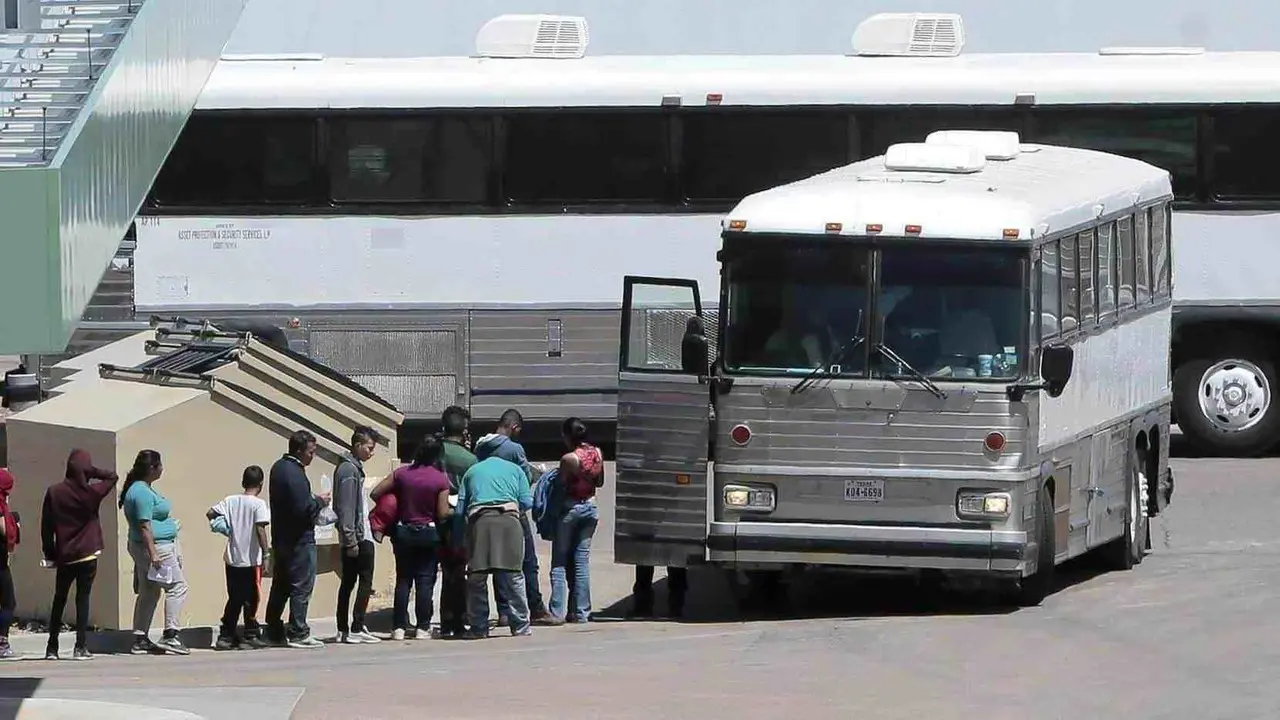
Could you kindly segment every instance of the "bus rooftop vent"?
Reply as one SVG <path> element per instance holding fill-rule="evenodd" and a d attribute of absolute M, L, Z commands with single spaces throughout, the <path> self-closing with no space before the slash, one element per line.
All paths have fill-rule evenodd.
<path fill-rule="evenodd" d="M 925 143 L 898 143 L 890 146 L 885 154 L 884 163 L 886 170 L 904 172 L 926 172 L 959 174 L 980 172 L 985 166 L 986 160 L 983 151 L 977 148 L 960 145 L 931 144 Z"/>
<path fill-rule="evenodd" d="M 1018 132 L 1007 131 L 946 130 L 931 132 L 927 137 L 925 143 L 930 146 L 947 145 L 955 145 L 973 148 L 982 152 L 986 160 L 1011 160 L 1017 157 L 1022 149 Z"/>
<path fill-rule="evenodd" d="M 1099 50 L 1099 54 L 1103 56 L 1163 56 L 1174 55 L 1187 56 L 1202 55 L 1206 52 L 1204 47 L 1104 47 Z"/>
<path fill-rule="evenodd" d="M 863 56 L 918 57 L 953 57 L 959 55 L 965 42 L 963 22 L 959 14 L 923 13 L 879 13 L 868 18 L 858 25 L 852 37 L 853 55 Z"/>
<path fill-rule="evenodd" d="M 533 15 L 502 15 L 487 22 L 479 31 L 476 38 L 476 52 L 478 56 L 492 58 L 534 58 L 575 59 L 584 57 L 588 43 L 588 26 L 585 18 L 573 16 Z"/>

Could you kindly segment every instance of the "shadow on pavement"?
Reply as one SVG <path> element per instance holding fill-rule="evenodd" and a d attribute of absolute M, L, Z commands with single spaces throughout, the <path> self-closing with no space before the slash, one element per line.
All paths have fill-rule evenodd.
<path fill-rule="evenodd" d="M 2 677 L 0 681 L 0 699 L 10 699 L 27 700 L 33 698 L 42 683 L 42 679 L 29 677 Z M 0 720 L 14 720 L 18 715 L 18 704 L 11 705 L 0 703 Z"/>
<path fill-rule="evenodd" d="M 719 623 L 755 620 L 782 620 L 836 618 L 854 619 L 882 617 L 968 615 L 998 615 L 1016 612 L 1019 608 L 992 590 L 962 586 L 926 576 L 886 576 L 834 571 L 810 571 L 791 576 L 785 586 L 785 601 L 771 603 L 771 608 L 763 611 L 743 609 L 734 588 L 731 573 L 714 568 L 692 568 L 689 573 L 689 589 L 683 623 Z M 1063 564 L 1056 569 L 1053 594 L 1080 584 L 1106 572 L 1097 559 L 1086 556 Z M 651 622 L 656 620 L 630 620 L 626 617 L 632 606 L 633 596 L 627 596 L 595 614 L 599 620 L 609 622 Z M 660 614 L 666 611 L 668 594 L 667 579 L 654 582 L 655 610 Z"/>

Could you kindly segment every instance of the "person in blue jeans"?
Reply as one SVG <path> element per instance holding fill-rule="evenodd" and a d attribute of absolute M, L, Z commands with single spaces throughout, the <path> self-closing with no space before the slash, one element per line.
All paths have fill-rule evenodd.
<path fill-rule="evenodd" d="M 517 441 L 524 421 L 517 409 L 507 409 L 500 418 L 499 425 L 495 432 L 481 437 L 475 447 L 475 457 L 482 461 L 492 456 L 501 458 L 517 465 L 526 475 L 531 486 L 536 482 L 541 473 L 529 462 L 524 447 Z M 521 522 L 525 545 L 523 572 L 529 609 L 535 622 L 549 617 L 539 585 L 539 569 L 532 523 L 526 514 L 521 513 Z M 509 625 L 510 603 L 500 590 L 495 592 L 500 626 Z"/>
<path fill-rule="evenodd" d="M 589 443 L 587 429 L 581 419 L 570 417 L 562 425 L 562 435 L 569 451 L 560 460 L 559 482 L 564 483 L 566 508 L 559 522 L 552 546 L 551 591 L 550 616 L 539 624 L 558 625 L 566 622 L 587 623 L 591 612 L 590 579 L 590 547 L 600 517 L 594 495 L 604 482 L 604 463 L 599 449 Z M 573 568 L 573 581 L 571 590 L 567 570 L 571 564 Z M 570 611 L 571 594 L 573 607 Z"/>

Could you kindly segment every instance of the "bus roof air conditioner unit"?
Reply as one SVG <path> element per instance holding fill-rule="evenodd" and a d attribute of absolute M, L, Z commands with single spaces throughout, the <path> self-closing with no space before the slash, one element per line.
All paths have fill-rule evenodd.
<path fill-rule="evenodd" d="M 930 133 L 924 143 L 929 146 L 946 145 L 955 145 L 973 148 L 983 153 L 986 160 L 996 160 L 1005 161 L 1015 159 L 1021 152 L 1020 136 L 1017 132 L 1009 131 L 952 130 L 941 130 Z"/>
<path fill-rule="evenodd" d="M 858 25 L 852 37 L 853 54 L 859 56 L 913 57 L 954 57 L 960 54 L 965 41 L 963 22 L 960 15 L 939 13 L 879 13 L 868 18 Z"/>
<path fill-rule="evenodd" d="M 584 57 L 588 43 L 588 26 L 585 18 L 573 16 L 533 15 L 502 15 L 487 22 L 479 31 L 476 38 L 476 52 L 478 56 L 489 58 L 532 58 L 575 59 Z"/>
<path fill-rule="evenodd" d="M 923 172 L 957 174 L 968 174 L 982 171 L 986 164 L 986 157 L 981 149 L 969 146 L 919 143 L 901 143 L 892 145 L 888 148 L 884 157 L 885 170 L 903 172 Z"/>

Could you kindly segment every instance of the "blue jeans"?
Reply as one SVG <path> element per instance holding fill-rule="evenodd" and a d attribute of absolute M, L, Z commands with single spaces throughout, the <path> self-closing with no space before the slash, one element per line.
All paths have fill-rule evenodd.
<path fill-rule="evenodd" d="M 571 563 L 574 569 L 574 580 L 573 584 L 574 608 L 578 622 L 586 622 L 591 610 L 589 557 L 592 539 L 598 523 L 599 514 L 597 506 L 591 502 L 581 502 L 567 510 L 558 527 L 552 546 L 551 595 L 550 614 L 558 619 L 564 619 L 568 615 L 569 589 L 566 569 Z"/>
<path fill-rule="evenodd" d="M 310 636 L 307 613 L 316 578 L 317 564 L 317 549 L 313 541 L 291 546 L 280 546 L 273 548 L 273 574 L 265 616 L 268 638 L 274 641 L 299 640 Z M 290 613 L 289 624 L 287 630 L 282 621 L 283 613 L 287 603 Z"/>
<path fill-rule="evenodd" d="M 536 614 L 545 610 L 544 600 L 540 591 L 538 574 L 539 568 L 532 523 L 529 519 L 527 513 L 522 513 L 521 518 L 524 534 L 525 545 L 523 567 L 522 565 L 528 610 Z M 510 604 L 500 588 L 495 583 L 495 591 L 497 610 L 500 618 L 509 617 Z"/>
<path fill-rule="evenodd" d="M 525 593 L 523 573 L 507 571 L 469 573 L 467 580 L 468 610 L 470 630 L 474 635 L 487 636 L 489 631 L 488 579 L 491 574 L 494 579 L 494 588 L 499 597 L 506 597 L 511 600 L 508 607 L 509 619 L 509 630 L 512 635 L 528 634 L 530 627 L 530 617 Z"/>
<path fill-rule="evenodd" d="M 438 563 L 435 547 L 407 547 L 393 540 L 396 579 L 393 600 L 393 629 L 407 630 L 414 626 L 422 633 L 428 632 L 433 614 L 433 594 L 437 579 Z M 409 620 L 409 604 L 411 592 L 414 594 L 415 619 L 412 626 Z"/>

